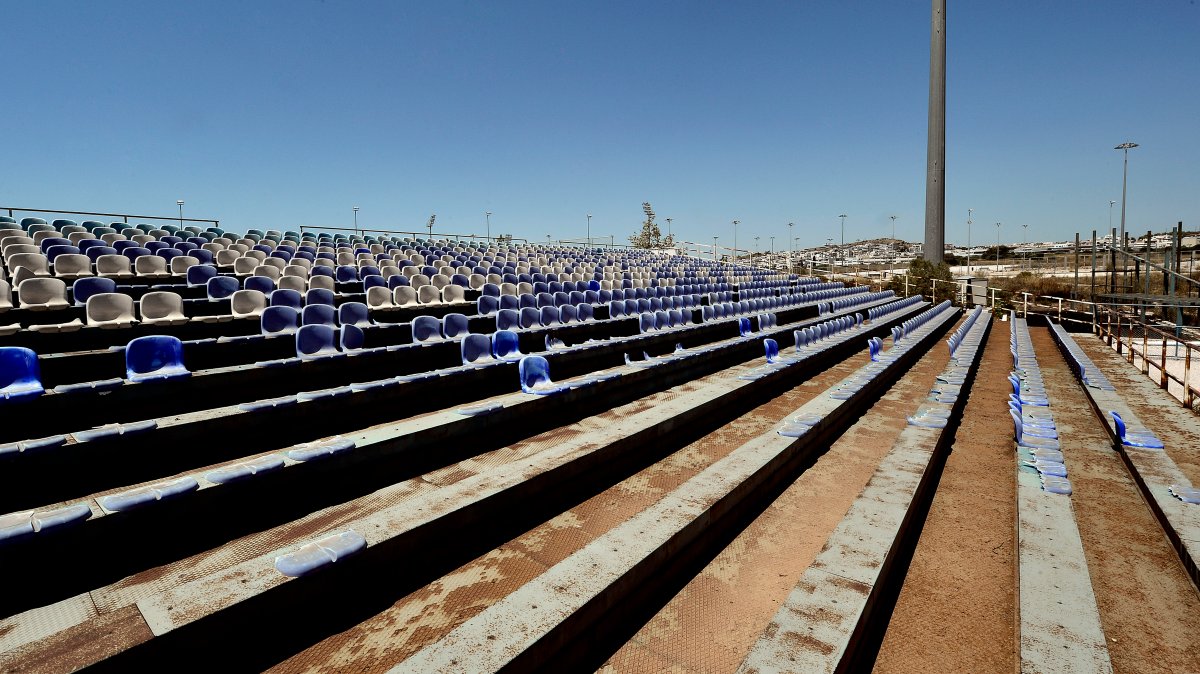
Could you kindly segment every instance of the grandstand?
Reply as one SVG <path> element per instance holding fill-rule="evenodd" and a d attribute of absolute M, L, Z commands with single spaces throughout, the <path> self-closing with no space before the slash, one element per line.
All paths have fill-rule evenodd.
<path fill-rule="evenodd" d="M 1195 671 L 1200 620 L 1196 558 L 1200 535 L 1196 418 L 1101 342 L 1045 316 L 1000 315 L 751 266 L 662 252 L 470 239 L 285 231 L 0 217 L 0 566 L 7 580 L 0 618 L 0 661 L 5 671 L 152 670 L 477 672 L 492 671 L 734 672 L 937 671 Z M 950 666 L 933 656 L 938 644 L 967 653 Z"/>

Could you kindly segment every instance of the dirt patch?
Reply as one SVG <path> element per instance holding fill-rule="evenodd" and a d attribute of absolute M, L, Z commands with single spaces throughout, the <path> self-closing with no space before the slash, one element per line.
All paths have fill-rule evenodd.
<path fill-rule="evenodd" d="M 1011 390 L 1006 378 L 1011 366 L 1007 322 L 994 323 L 962 420 L 874 666 L 876 672 L 1013 672 L 1017 667 L 1015 587 L 1015 459 L 1011 420 L 1007 412 L 1007 397 Z"/>
<path fill-rule="evenodd" d="M 1047 330 L 1035 328 L 1030 331 L 1052 405 L 1074 494 L 1071 498 L 1113 667 L 1118 672 L 1154 673 L 1200 672 L 1200 597 L 1180 561 L 1117 454 Z M 1189 414 L 1176 406 L 1175 415 Z M 1132 405 L 1135 396 L 1124 396 Z M 1153 407 L 1142 401 L 1140 407 Z"/>

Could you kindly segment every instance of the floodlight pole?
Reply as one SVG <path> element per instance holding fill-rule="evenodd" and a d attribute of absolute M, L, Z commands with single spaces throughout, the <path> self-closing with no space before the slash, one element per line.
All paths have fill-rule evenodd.
<path fill-rule="evenodd" d="M 890 218 L 892 222 L 892 236 L 893 242 L 895 239 L 895 222 L 897 218 L 897 216 L 895 215 L 891 215 Z"/>
<path fill-rule="evenodd" d="M 485 211 L 486 227 L 486 236 L 490 246 L 490 215 L 493 213 L 490 211 Z"/>
<path fill-rule="evenodd" d="M 741 222 L 738 220 L 732 221 L 733 227 L 733 259 L 735 265 L 738 257 L 737 252 L 737 226 Z"/>
<path fill-rule="evenodd" d="M 793 236 L 793 231 L 794 223 L 790 222 L 786 224 L 789 229 L 788 244 L 789 244 L 788 259 L 788 267 L 789 273 L 792 273 L 792 267 L 793 263 L 792 261 L 795 244 L 795 240 Z"/>
<path fill-rule="evenodd" d="M 673 218 L 667 217 L 669 218 L 665 218 L 665 220 L 668 224 L 668 238 L 671 238 L 672 234 L 671 225 Z"/>
<path fill-rule="evenodd" d="M 1122 150 L 1124 154 L 1123 169 L 1122 194 L 1122 207 L 1120 225 L 1120 249 L 1122 253 L 1126 252 L 1125 230 L 1126 216 L 1127 179 L 1128 169 L 1128 150 L 1139 146 L 1132 142 L 1125 142 L 1115 147 L 1114 149 Z M 1125 284 L 1126 276 L 1127 258 L 1123 253 L 1122 258 L 1122 284 Z M 1148 251 L 1145 259 L 1149 259 Z"/>
<path fill-rule="evenodd" d="M 927 167 L 925 228 L 923 258 L 936 265 L 944 260 L 945 227 L 945 184 L 946 58 L 946 0 L 932 0 L 932 13 L 928 118 Z"/>
<path fill-rule="evenodd" d="M 359 207 L 355 206 L 352 207 L 354 223 L 354 227 L 356 234 L 358 233 L 357 218 L 357 212 L 359 211 Z"/>
<path fill-rule="evenodd" d="M 998 273 L 998 269 L 1000 254 L 999 247 L 1000 249 L 1000 232 L 1001 222 L 995 223 L 997 230 L 997 235 L 996 258 L 996 270 Z"/>
<path fill-rule="evenodd" d="M 177 204 L 179 209 L 179 213 L 180 227 L 182 230 L 183 226 L 183 219 L 182 208 L 185 202 L 182 200 L 177 200 Z"/>
<path fill-rule="evenodd" d="M 714 241 L 713 246 L 713 259 L 715 263 L 717 259 L 717 248 L 718 236 L 714 235 L 713 238 Z"/>
<path fill-rule="evenodd" d="M 590 222 L 593 216 L 590 213 L 586 215 L 587 221 L 587 233 L 588 243 L 589 249 L 591 244 L 590 231 Z"/>

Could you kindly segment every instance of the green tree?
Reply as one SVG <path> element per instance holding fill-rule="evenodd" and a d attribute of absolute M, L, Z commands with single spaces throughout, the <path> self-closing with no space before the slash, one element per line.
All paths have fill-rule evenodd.
<path fill-rule="evenodd" d="M 908 295 L 919 294 L 929 297 L 933 295 L 933 280 L 949 282 L 953 281 L 949 266 L 944 261 L 935 265 L 921 258 L 916 258 L 910 264 L 907 272 L 908 280 Z M 903 296 L 905 289 L 905 278 L 901 275 L 894 275 L 888 287 L 899 295 Z M 938 292 L 940 299 L 946 299 L 950 288 L 946 285 L 939 284 Z"/>
<path fill-rule="evenodd" d="M 663 237 L 660 229 L 655 220 L 656 216 L 649 202 L 643 202 L 642 206 L 646 217 L 639 232 L 629 237 L 631 247 L 646 249 L 668 248 L 674 245 L 673 236 Z"/>

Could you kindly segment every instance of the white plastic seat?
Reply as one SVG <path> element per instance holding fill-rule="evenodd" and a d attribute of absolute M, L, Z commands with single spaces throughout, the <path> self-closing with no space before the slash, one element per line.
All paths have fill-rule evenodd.
<path fill-rule="evenodd" d="M 170 276 L 166 258 L 160 257 L 156 255 L 143 255 L 134 259 L 134 269 L 135 273 L 138 277 L 151 278 L 166 278 Z"/>
<path fill-rule="evenodd" d="M 393 291 L 393 303 L 399 307 L 418 306 L 417 290 L 410 286 L 397 286 Z"/>
<path fill-rule="evenodd" d="M 255 276 L 261 276 L 271 278 L 272 280 L 277 282 L 281 276 L 281 270 L 274 266 L 263 264 L 254 268 L 252 275 Z"/>
<path fill-rule="evenodd" d="M 441 294 L 438 288 L 432 285 L 424 285 L 417 288 L 417 299 L 420 304 L 441 304 Z"/>
<path fill-rule="evenodd" d="M 234 267 L 237 260 L 241 258 L 241 254 L 239 251 L 231 249 L 226 249 L 216 252 L 215 260 L 218 267 L 225 268 Z"/>
<path fill-rule="evenodd" d="M 107 329 L 125 328 L 133 325 L 137 322 L 134 315 L 134 302 L 131 297 L 123 293 L 99 293 L 87 298 L 85 313 L 87 320 L 87 325 Z"/>
<path fill-rule="evenodd" d="M 234 273 L 238 275 L 248 275 L 253 274 L 256 268 L 260 266 L 259 261 L 255 257 L 243 256 L 234 259 Z"/>
<path fill-rule="evenodd" d="M 309 290 L 316 288 L 329 290 L 331 292 L 335 290 L 335 280 L 331 277 L 318 274 L 310 277 L 307 280 Z"/>
<path fill-rule="evenodd" d="M 173 326 L 187 324 L 189 320 L 184 313 L 182 299 L 178 294 L 171 292 L 150 292 L 143 295 L 139 303 L 139 311 L 142 323 L 149 325 L 164 325 Z"/>
<path fill-rule="evenodd" d="M 450 285 L 450 277 L 444 274 L 440 273 L 431 277 L 430 282 L 439 292 L 443 288 Z"/>
<path fill-rule="evenodd" d="M 307 287 L 306 279 L 296 276 L 289 276 L 285 275 L 280 277 L 277 282 L 277 288 L 294 290 L 302 294 L 306 293 Z"/>
<path fill-rule="evenodd" d="M 441 301 L 444 303 L 448 303 L 465 302 L 465 290 L 463 287 L 455 285 L 446 285 L 441 292 Z"/>
<path fill-rule="evenodd" d="M 116 233 L 106 233 L 101 235 L 100 239 L 110 246 L 117 241 L 127 240 L 124 234 Z"/>
<path fill-rule="evenodd" d="M 184 255 L 175 257 L 170 260 L 170 273 L 174 276 L 187 276 L 187 269 L 200 263 L 198 258 Z"/>
<path fill-rule="evenodd" d="M 18 287 L 19 304 L 21 308 L 33 311 L 41 311 L 62 309 L 70 306 L 67 297 L 67 287 L 64 281 L 56 278 L 40 277 L 23 280 Z"/>
<path fill-rule="evenodd" d="M 290 276 L 294 277 L 298 277 L 302 279 L 307 279 L 309 275 L 309 268 L 302 266 L 293 264 L 289 264 L 283 268 L 282 275 L 286 277 Z"/>
<path fill-rule="evenodd" d="M 13 308 L 10 285 L 5 280 L 0 280 L 0 314 Z"/>
<path fill-rule="evenodd" d="M 256 290 L 237 290 L 231 297 L 231 312 L 234 318 L 258 318 L 269 304 L 266 295 Z"/>
<path fill-rule="evenodd" d="M 15 274 L 17 268 L 27 268 L 35 276 L 50 276 L 50 271 L 48 258 L 33 247 L 35 251 L 11 252 L 14 247 L 10 246 L 6 251 L 6 267 Z"/>
<path fill-rule="evenodd" d="M 393 291 L 383 286 L 375 286 L 367 290 L 366 295 L 366 303 L 369 309 L 389 309 L 396 306 L 393 300 Z"/>
<path fill-rule="evenodd" d="M 96 271 L 99 276 L 109 278 L 119 278 L 126 279 L 134 276 L 131 267 L 131 262 L 129 258 L 123 255 L 117 254 L 100 255 L 96 261 Z"/>
<path fill-rule="evenodd" d="M 86 255 L 80 254 L 63 254 L 56 257 L 53 264 L 54 270 L 54 275 L 59 278 L 70 279 L 76 279 L 81 277 L 92 276 L 91 261 Z"/>
<path fill-rule="evenodd" d="M 282 274 L 283 270 L 287 267 L 287 262 L 279 258 L 269 257 L 262 261 L 262 265 L 273 267 L 277 269 Z"/>

